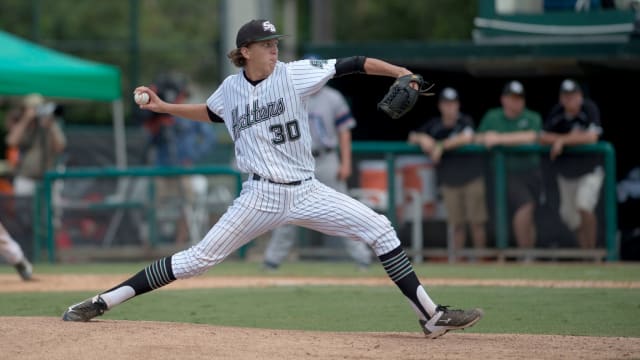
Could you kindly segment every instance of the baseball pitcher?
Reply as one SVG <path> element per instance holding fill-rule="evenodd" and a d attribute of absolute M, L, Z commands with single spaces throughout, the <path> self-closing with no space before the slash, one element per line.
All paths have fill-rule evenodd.
<path fill-rule="evenodd" d="M 239 196 L 199 243 L 185 250 L 154 262 L 119 285 L 68 308 L 61 317 L 67 321 L 87 321 L 134 297 L 166 285 L 173 281 L 200 275 L 223 260 L 240 247 L 268 231 L 289 224 L 306 227 L 329 235 L 344 237 L 367 244 L 380 260 L 388 275 L 410 302 L 417 315 L 422 331 L 430 338 L 441 336 L 450 330 L 467 328 L 479 321 L 483 314 L 481 309 L 455 310 L 435 304 L 420 283 L 389 220 L 358 201 L 321 183 L 314 176 L 315 167 L 307 105 L 310 95 L 322 88 L 331 77 L 360 73 L 400 78 L 411 75 L 411 91 L 394 91 L 391 97 L 419 93 L 421 77 L 413 76 L 409 70 L 377 59 L 360 56 L 325 60 L 303 60 L 286 63 L 278 61 L 278 41 L 282 37 L 268 20 L 252 20 L 241 27 L 237 33 L 236 48 L 229 53 L 230 60 L 241 70 L 225 79 L 204 104 L 174 104 L 163 101 L 148 87 L 140 86 L 134 91 L 149 93 L 149 102 L 140 108 L 205 122 L 212 121 L 224 122 L 234 142 L 237 167 L 248 175 Z M 392 108 L 407 101 L 389 101 Z"/>

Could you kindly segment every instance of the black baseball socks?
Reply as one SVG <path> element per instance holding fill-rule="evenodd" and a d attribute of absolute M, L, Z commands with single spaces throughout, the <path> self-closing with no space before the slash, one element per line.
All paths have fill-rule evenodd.
<path fill-rule="evenodd" d="M 157 260 L 127 280 L 111 289 L 99 295 L 106 303 L 109 309 L 135 296 L 137 296 L 166 285 L 176 280 L 171 267 L 171 256 Z"/>
<path fill-rule="evenodd" d="M 436 311 L 436 305 L 431 299 L 420 283 L 406 254 L 400 245 L 397 248 L 386 254 L 380 255 L 379 258 L 384 268 L 388 275 L 401 291 L 410 301 L 414 310 L 422 320 L 428 320 Z"/>

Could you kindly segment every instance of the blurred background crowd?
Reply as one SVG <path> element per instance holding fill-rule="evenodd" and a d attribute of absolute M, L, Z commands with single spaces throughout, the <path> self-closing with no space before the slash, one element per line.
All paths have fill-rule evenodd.
<path fill-rule="evenodd" d="M 392 122 L 375 108 L 391 81 L 373 77 L 356 82 L 336 78 L 328 84 L 341 93 L 358 125 L 348 128 L 353 142 L 395 142 L 414 145 L 418 151 L 396 154 L 397 227 L 404 243 L 410 248 L 417 235 L 423 238 L 424 246 L 433 257 L 451 259 L 449 249 L 478 249 L 457 258 L 477 261 L 496 259 L 495 253 L 480 250 L 495 248 L 497 207 L 492 149 L 506 146 L 541 145 L 547 148 L 507 156 L 508 247 L 524 249 L 586 249 L 587 258 L 640 259 L 640 165 L 633 123 L 638 114 L 635 91 L 627 90 L 640 80 L 640 2 L 632 0 L 448 0 L 411 1 L 227 0 L 205 1 L 133 0 L 116 2 L 5 0 L 0 6 L 0 58 L 0 108 L 0 173 L 0 220 L 29 255 L 46 246 L 42 238 L 51 235 L 58 250 L 100 246 L 105 254 L 119 246 L 133 246 L 151 251 L 161 245 L 180 246 L 197 241 L 235 195 L 234 179 L 201 174 L 106 178 L 91 176 L 55 181 L 49 198 L 37 190 L 46 171 L 117 167 L 190 168 L 233 165 L 233 148 L 222 124 L 206 124 L 139 110 L 132 101 L 132 89 L 139 84 L 151 85 L 163 99 L 173 102 L 202 102 L 233 69 L 224 57 L 234 40 L 236 28 L 250 18 L 269 18 L 288 36 L 280 44 L 280 60 L 289 61 L 310 53 L 322 59 L 366 54 L 402 65 L 436 82 L 436 97 L 423 98 L 405 118 Z M 388 210 L 388 183 L 376 183 L 389 172 L 383 154 L 353 152 L 351 175 L 344 178 L 351 192 L 382 212 Z M 614 177 L 616 242 L 612 248 L 606 235 L 607 211 L 604 201 L 607 177 Z M 570 153 L 571 146 L 605 142 L 615 149 L 615 173 L 606 173 L 602 152 Z M 107 85 L 92 78 L 83 84 L 72 75 L 62 79 L 60 67 L 68 59 L 79 60 L 68 67 L 93 66 Z M 301 250 L 297 256 L 341 258 L 340 252 Z M 385 200 L 363 197 L 362 189 L 387 191 Z M 302 231 L 298 240 L 311 247 L 323 240 Z M 44 61 L 53 75 L 29 70 L 39 60 Z M 411 214 L 413 200 L 421 204 L 419 220 Z M 54 234 L 47 234 L 46 216 L 53 217 Z M 409 198 L 411 188 L 419 190 L 419 200 Z M 53 202 L 54 213 L 46 213 L 46 202 Z M 559 252 L 537 257 L 552 261 Z M 513 259 L 532 260 L 521 251 Z M 81 259 L 82 253 L 73 253 L 66 260 Z M 418 220 L 422 234 L 414 232 Z M 464 146 L 472 152 L 455 152 Z"/>

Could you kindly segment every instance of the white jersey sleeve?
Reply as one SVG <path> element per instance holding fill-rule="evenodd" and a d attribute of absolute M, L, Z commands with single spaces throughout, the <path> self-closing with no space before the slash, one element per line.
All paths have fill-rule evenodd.
<path fill-rule="evenodd" d="M 209 109 L 214 113 L 224 119 L 224 104 L 223 87 L 222 85 L 217 88 L 217 90 L 207 99 L 206 103 Z M 227 81 L 227 79 L 224 80 Z"/>
<path fill-rule="evenodd" d="M 287 67 L 296 91 L 300 97 L 307 97 L 322 88 L 335 74 L 335 69 L 336 59 L 321 60 L 311 59 L 306 59 L 287 63 Z"/>

